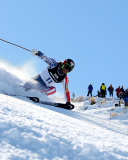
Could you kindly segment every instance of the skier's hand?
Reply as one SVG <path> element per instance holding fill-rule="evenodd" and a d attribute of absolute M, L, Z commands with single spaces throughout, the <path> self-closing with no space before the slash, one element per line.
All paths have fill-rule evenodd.
<path fill-rule="evenodd" d="M 33 49 L 32 48 L 31 53 L 33 56 L 38 56 L 39 52 L 37 51 L 39 50 Z"/>
<path fill-rule="evenodd" d="M 74 107 L 74 105 L 69 102 L 66 102 L 66 106 L 67 104 L 70 108 L 71 109 L 75 108 Z"/>

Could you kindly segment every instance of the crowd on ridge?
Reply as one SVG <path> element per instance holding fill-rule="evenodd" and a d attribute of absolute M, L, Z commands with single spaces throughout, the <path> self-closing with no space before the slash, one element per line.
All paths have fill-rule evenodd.
<path fill-rule="evenodd" d="M 106 94 L 107 94 L 107 90 L 108 90 L 110 97 L 114 97 L 113 96 L 114 89 L 111 83 L 110 85 L 107 89 L 104 83 L 102 83 L 102 85 L 100 87 L 100 92 L 98 89 L 97 94 L 96 96 L 100 97 L 105 98 Z M 121 88 L 119 85 L 118 88 L 115 89 L 115 91 L 118 99 L 119 97 L 121 99 L 122 98 L 124 94 L 128 97 L 128 88 L 124 89 L 122 85 Z M 88 87 L 88 91 L 87 96 L 91 95 L 89 96 L 93 97 L 92 96 L 93 87 L 91 83 L 90 83 Z"/>

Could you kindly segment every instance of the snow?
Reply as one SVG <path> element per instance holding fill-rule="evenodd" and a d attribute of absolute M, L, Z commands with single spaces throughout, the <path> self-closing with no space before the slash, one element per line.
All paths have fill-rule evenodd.
<path fill-rule="evenodd" d="M 124 102 L 121 102 L 121 106 L 114 107 L 116 102 L 118 104 L 119 100 L 116 98 L 102 98 L 94 97 L 93 100 L 96 104 L 91 105 L 92 100 L 87 97 L 81 96 L 71 102 L 75 105 L 75 110 L 67 110 L 46 105 L 41 104 L 37 104 L 22 96 L 17 96 L 13 97 L 6 94 L 11 94 L 37 96 L 41 99 L 47 101 L 53 101 L 58 102 L 65 103 L 63 98 L 58 96 L 58 97 L 51 96 L 50 98 L 36 91 L 24 92 L 18 85 L 25 82 L 25 80 L 29 78 L 29 75 L 23 70 L 13 67 L 1 61 L 0 66 L 0 159 L 3 160 L 118 160 L 116 159 L 124 160 L 128 160 L 128 108 L 124 106 Z"/>

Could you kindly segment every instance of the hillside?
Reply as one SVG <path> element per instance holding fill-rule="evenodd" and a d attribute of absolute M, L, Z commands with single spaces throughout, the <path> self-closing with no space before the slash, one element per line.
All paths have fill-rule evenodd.
<path fill-rule="evenodd" d="M 4 94 L 19 94 L 25 95 L 26 93 L 14 85 L 18 85 L 24 81 L 22 75 L 22 78 L 16 74 L 17 68 L 9 69 L 5 64 L 0 67 L 0 136 L 0 159 L 3 160 L 25 160 L 71 160 L 114 160 L 119 159 L 123 160 L 127 160 L 128 154 L 128 142 L 128 109 L 124 105 L 122 101 L 121 106 L 117 107 L 114 106 L 115 103 L 118 103 L 118 99 L 114 98 L 105 98 L 105 99 L 94 97 L 95 104 L 91 105 L 91 100 L 87 97 L 81 96 L 72 102 L 75 106 L 75 109 L 71 111 L 59 108 L 39 104 L 35 104 L 35 103 L 22 96 L 18 96 L 12 97 Z M 35 91 L 27 92 L 28 94 L 32 96 L 36 94 L 40 99 L 48 101 L 64 102 L 63 98 L 54 96 L 49 98 Z"/>

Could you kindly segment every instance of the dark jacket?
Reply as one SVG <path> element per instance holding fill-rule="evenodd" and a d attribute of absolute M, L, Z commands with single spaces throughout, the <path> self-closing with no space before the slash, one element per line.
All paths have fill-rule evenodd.
<path fill-rule="evenodd" d="M 93 90 L 93 88 L 91 84 L 90 86 L 89 84 L 88 89 L 89 92 Z"/>
<path fill-rule="evenodd" d="M 124 101 L 124 102 L 128 102 L 128 99 L 126 94 L 124 93 L 123 93 L 122 97 Z"/>
<path fill-rule="evenodd" d="M 109 92 L 113 92 L 114 90 L 115 89 L 111 86 L 109 86 L 108 89 Z"/>
<path fill-rule="evenodd" d="M 124 92 L 124 88 L 122 86 L 120 90 L 122 92 Z"/>
<path fill-rule="evenodd" d="M 125 93 L 127 96 L 128 98 L 128 88 L 126 88 Z"/>

